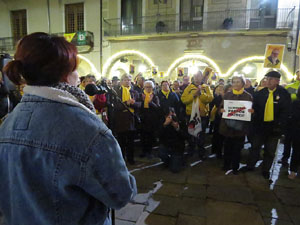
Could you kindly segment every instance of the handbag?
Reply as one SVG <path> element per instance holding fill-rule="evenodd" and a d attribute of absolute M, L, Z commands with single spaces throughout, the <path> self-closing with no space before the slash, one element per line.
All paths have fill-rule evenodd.
<path fill-rule="evenodd" d="M 188 133 L 193 136 L 197 138 L 202 130 L 201 120 L 199 106 L 199 102 L 198 98 L 193 101 L 192 108 L 191 116 L 188 125 Z"/>

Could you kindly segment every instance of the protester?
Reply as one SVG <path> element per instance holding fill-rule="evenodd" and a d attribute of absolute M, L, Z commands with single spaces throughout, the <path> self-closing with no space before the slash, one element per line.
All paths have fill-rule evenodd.
<path fill-rule="evenodd" d="M 288 165 L 288 160 L 290 157 L 292 142 L 292 136 L 291 129 L 287 129 L 285 134 L 284 143 L 284 147 L 283 156 L 281 160 L 279 160 L 279 163 L 282 163 L 282 165 L 287 167 Z M 298 69 L 296 72 L 296 81 L 290 84 L 285 86 L 285 88 L 289 93 L 291 96 L 292 101 L 295 101 L 297 98 L 296 94 L 300 85 L 300 73 Z M 288 127 L 293 126 L 294 121 L 291 118 L 291 116 L 289 116 L 288 123 Z"/>
<path fill-rule="evenodd" d="M 246 82 L 244 89 L 245 87 L 245 91 L 247 91 L 250 95 L 251 93 L 252 98 L 254 94 L 254 89 L 255 89 L 252 85 L 252 83 L 250 79 L 249 78 L 245 78 Z"/>
<path fill-rule="evenodd" d="M 112 79 L 112 88 L 116 90 L 116 88 L 117 90 L 120 84 L 120 80 L 117 76 L 113 76 Z"/>
<path fill-rule="evenodd" d="M 292 123 L 290 128 L 292 140 L 293 151 L 291 159 L 290 169 L 290 173 L 288 177 L 289 179 L 293 179 L 296 177 L 300 163 L 300 141 L 299 137 L 300 129 L 300 88 L 298 88 L 296 98 L 292 103 L 291 118 Z"/>
<path fill-rule="evenodd" d="M 226 85 L 226 87 L 223 86 L 225 85 L 219 84 L 215 89 L 215 96 L 212 102 L 212 109 L 210 117 L 210 120 L 213 121 L 213 128 L 212 147 L 212 154 L 216 154 L 216 157 L 220 159 L 223 157 L 222 152 L 223 144 L 224 140 L 224 136 L 219 133 L 219 127 L 221 119 L 220 108 L 221 110 L 221 105 L 223 100 L 224 94 L 228 92 L 228 91 L 231 86 L 232 85 Z"/>
<path fill-rule="evenodd" d="M 131 76 L 127 74 L 123 74 L 121 77 L 120 87 L 116 91 L 119 100 L 115 99 L 114 106 L 113 124 L 114 132 L 121 147 L 122 152 L 124 158 L 126 158 L 129 164 L 135 164 L 134 155 L 134 136 L 136 128 L 135 127 L 135 111 L 141 107 L 141 102 L 136 101 L 138 98 L 138 93 L 131 89 Z"/>
<path fill-rule="evenodd" d="M 237 175 L 240 163 L 240 155 L 244 145 L 245 136 L 249 131 L 250 122 L 246 121 L 236 120 L 230 119 L 226 119 L 222 118 L 220 125 L 220 134 L 225 137 L 224 146 L 224 168 L 223 166 L 224 171 L 233 170 L 233 174 Z M 239 101 L 247 101 L 252 102 L 252 97 L 249 93 L 244 90 L 245 83 L 246 83 L 245 79 L 243 75 L 234 75 L 232 78 L 232 92 L 227 92 L 224 96 L 224 100 Z M 221 112 L 224 113 L 226 109 L 222 109 Z M 252 108 L 248 112 L 253 112 Z"/>
<path fill-rule="evenodd" d="M 134 89 L 138 94 L 142 94 L 144 89 L 144 85 L 145 79 L 141 74 L 140 76 L 138 76 L 136 80 L 136 84 L 134 85 Z"/>
<path fill-rule="evenodd" d="M 38 225 L 59 224 L 69 225 L 80 224 L 110 224 L 109 208 L 119 209 L 127 204 L 136 193 L 136 187 L 135 180 L 129 173 L 122 157 L 120 147 L 111 132 L 95 114 L 95 109 L 87 96 L 83 91 L 76 87 L 78 83 L 78 74 L 76 70 L 78 63 L 76 47 L 61 37 L 51 36 L 45 33 L 33 33 L 22 38 L 18 43 L 13 61 L 5 67 L 5 72 L 14 83 L 19 84 L 22 75 L 28 85 L 24 89 L 24 95 L 21 101 L 0 127 L 0 210 L 3 214 L 6 224 Z"/>
<path fill-rule="evenodd" d="M 174 108 L 176 114 L 179 114 L 179 99 L 176 93 L 175 93 L 170 90 L 169 83 L 168 81 L 162 81 L 161 84 L 161 89 L 158 94 L 159 99 L 160 103 L 161 109 L 162 114 L 167 111 L 170 109 L 168 108 Z"/>
<path fill-rule="evenodd" d="M 290 108 L 291 98 L 287 90 L 279 85 L 281 74 L 276 71 L 271 71 L 266 74 L 267 82 L 267 87 L 259 91 L 254 94 L 253 106 L 254 112 L 253 121 L 253 125 L 255 132 L 253 138 L 253 143 L 252 148 L 250 151 L 247 167 L 248 171 L 254 170 L 255 165 L 259 158 L 261 147 L 264 144 L 264 156 L 262 166 L 262 174 L 265 179 L 270 179 L 270 168 L 271 168 L 277 147 L 278 141 L 281 136 L 287 127 L 286 126 Z"/>
<path fill-rule="evenodd" d="M 190 77 L 188 75 L 184 75 L 183 77 L 182 84 L 180 87 L 180 90 L 183 92 L 184 91 L 186 87 L 190 85 Z"/>
<path fill-rule="evenodd" d="M 199 101 L 200 114 L 201 118 L 202 131 L 196 139 L 191 136 L 189 140 L 189 154 L 192 156 L 195 150 L 195 145 L 197 144 L 199 148 L 199 158 L 206 159 L 204 146 L 205 138 L 205 131 L 208 126 L 209 118 L 209 104 L 213 99 L 213 94 L 209 86 L 205 84 L 208 77 L 202 75 L 201 70 L 195 75 L 193 77 L 193 81 L 190 85 L 186 87 L 181 97 L 181 101 L 186 105 L 186 117 L 187 123 L 189 122 L 192 110 L 193 101 Z"/>
<path fill-rule="evenodd" d="M 255 91 L 259 91 L 265 88 L 266 86 L 267 88 L 267 79 L 265 76 L 260 82 L 258 86 L 256 87 L 254 91 L 257 92 Z"/>
<path fill-rule="evenodd" d="M 160 108 L 159 100 L 158 96 L 153 93 L 154 85 L 155 84 L 151 81 L 145 81 L 143 94 L 141 94 L 141 102 L 142 102 L 140 110 L 141 122 L 141 135 L 142 149 L 142 153 L 139 157 L 146 157 L 150 159 L 153 157 L 152 152 L 152 148 L 155 141 L 155 134 L 158 129 L 159 125 L 159 106 Z"/>
<path fill-rule="evenodd" d="M 184 160 L 183 156 L 185 145 L 185 130 L 184 126 L 178 119 L 174 110 L 171 108 L 163 113 L 165 114 L 160 130 L 160 134 L 159 137 L 160 139 L 159 156 L 166 166 L 169 167 L 172 172 L 179 172 L 184 164 Z"/>

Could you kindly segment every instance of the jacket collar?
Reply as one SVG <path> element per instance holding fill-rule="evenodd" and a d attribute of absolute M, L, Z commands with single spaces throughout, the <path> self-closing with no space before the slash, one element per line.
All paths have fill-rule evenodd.
<path fill-rule="evenodd" d="M 78 101 L 73 95 L 66 91 L 46 86 L 34 86 L 28 85 L 24 87 L 24 94 L 28 94 L 37 96 L 50 100 L 73 106 L 78 107 L 90 113 L 94 114 L 91 110 L 84 105 L 79 102 Z"/>

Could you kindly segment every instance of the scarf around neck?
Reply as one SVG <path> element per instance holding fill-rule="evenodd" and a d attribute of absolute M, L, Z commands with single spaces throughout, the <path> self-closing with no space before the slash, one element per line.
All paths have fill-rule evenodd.
<path fill-rule="evenodd" d="M 78 88 L 69 84 L 65 83 L 58 83 L 57 85 L 49 86 L 36 86 L 26 85 L 24 88 L 24 94 L 29 94 L 34 95 L 51 100 L 79 107 L 89 112 L 94 114 L 96 112 L 92 102 L 91 102 L 89 98 L 85 93 L 85 92 Z"/>
<path fill-rule="evenodd" d="M 239 95 L 243 94 L 244 90 L 244 88 L 242 88 L 242 89 L 238 91 L 239 90 L 232 89 L 234 95 Z"/>
<path fill-rule="evenodd" d="M 161 91 L 164 95 L 166 98 L 167 100 L 169 95 L 170 94 L 170 90 L 166 92 L 167 91 L 162 90 Z"/>
<path fill-rule="evenodd" d="M 144 90 L 145 97 L 144 104 L 144 108 L 149 108 L 149 106 L 150 98 L 153 93 L 152 91 L 149 93 Z"/>

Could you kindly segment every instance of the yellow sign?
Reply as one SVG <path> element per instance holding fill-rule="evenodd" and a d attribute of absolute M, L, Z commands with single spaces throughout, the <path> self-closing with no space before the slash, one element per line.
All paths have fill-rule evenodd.
<path fill-rule="evenodd" d="M 160 72 L 160 77 L 163 78 L 164 76 L 164 72 Z"/>
<path fill-rule="evenodd" d="M 285 45 L 267 44 L 265 52 L 264 67 L 265 68 L 273 68 L 280 69 L 283 59 Z"/>
<path fill-rule="evenodd" d="M 64 35 L 65 39 L 69 42 L 71 42 L 74 37 L 76 33 L 65 33 Z"/>
<path fill-rule="evenodd" d="M 152 73 L 153 75 L 157 75 L 158 68 L 156 67 L 152 67 Z"/>

